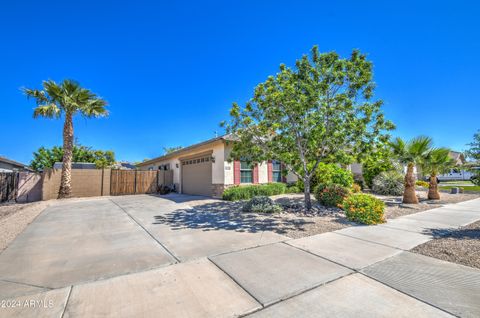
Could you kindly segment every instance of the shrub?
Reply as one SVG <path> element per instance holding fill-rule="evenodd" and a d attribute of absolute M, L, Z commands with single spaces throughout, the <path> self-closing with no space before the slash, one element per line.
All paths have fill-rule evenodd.
<path fill-rule="evenodd" d="M 416 183 L 416 185 L 424 188 L 428 188 L 429 187 L 429 183 L 425 181 L 421 180 L 417 180 Z"/>
<path fill-rule="evenodd" d="M 471 177 L 471 182 L 476 185 L 479 186 L 480 186 L 480 173 L 478 174 L 477 174 Z"/>
<path fill-rule="evenodd" d="M 335 207 L 342 203 L 343 199 L 350 194 L 350 190 L 347 188 L 337 184 L 333 184 L 325 185 L 321 184 L 316 187 L 315 197 L 319 203 L 323 204 L 322 205 L 330 207 L 335 206 Z"/>
<path fill-rule="evenodd" d="M 342 207 L 345 212 L 348 219 L 352 221 L 361 223 L 366 224 L 375 224 L 384 223 L 385 219 L 384 215 L 385 205 L 383 201 L 372 196 L 367 194 L 360 193 L 358 194 L 354 194 L 348 197 L 343 200 Z"/>
<path fill-rule="evenodd" d="M 404 179 L 402 175 L 395 171 L 389 171 L 387 172 L 383 172 L 373 179 L 372 191 L 375 193 L 385 195 L 393 195 L 398 196 L 403 194 L 404 188 L 404 183 L 403 179 Z"/>
<path fill-rule="evenodd" d="M 288 185 L 286 188 L 285 193 L 301 193 L 304 191 L 301 191 L 299 187 L 295 185 Z"/>
<path fill-rule="evenodd" d="M 359 184 L 355 183 L 352 186 L 352 192 L 355 193 L 360 193 L 362 190 L 361 186 Z"/>
<path fill-rule="evenodd" d="M 240 186 L 236 186 L 228 188 L 223 192 L 222 198 L 225 200 L 232 201 L 245 200 L 250 199 L 256 196 L 269 196 L 274 195 L 281 194 L 285 193 L 286 185 L 282 183 L 271 183 L 267 184 L 251 185 Z"/>
<path fill-rule="evenodd" d="M 267 213 L 272 213 L 281 212 L 282 209 L 280 205 L 274 203 L 273 200 L 266 196 L 256 196 L 251 199 L 247 202 L 246 202 L 242 208 L 244 212 Z"/>
<path fill-rule="evenodd" d="M 311 179 L 310 186 L 311 191 L 314 192 L 316 187 L 320 184 L 337 184 L 347 188 L 351 187 L 354 181 L 353 179 L 353 175 L 351 172 L 340 167 L 335 164 L 330 164 L 320 163 Z M 302 192 L 304 191 L 304 187 L 303 180 L 297 181 L 297 185 Z"/>

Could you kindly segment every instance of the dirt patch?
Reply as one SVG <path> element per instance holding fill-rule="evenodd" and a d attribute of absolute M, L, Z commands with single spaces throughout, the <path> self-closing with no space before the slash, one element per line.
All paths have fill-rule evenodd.
<path fill-rule="evenodd" d="M 433 233 L 435 239 L 418 246 L 411 250 L 412 252 L 421 254 L 443 260 L 472 267 L 480 268 L 480 221 L 476 222 L 458 229 L 450 230 L 444 230 Z"/>
<path fill-rule="evenodd" d="M 4 250 L 15 238 L 18 235 L 52 202 L 46 201 L 40 201 L 38 202 L 19 204 L 8 204 L 0 206 L 0 251 Z"/>

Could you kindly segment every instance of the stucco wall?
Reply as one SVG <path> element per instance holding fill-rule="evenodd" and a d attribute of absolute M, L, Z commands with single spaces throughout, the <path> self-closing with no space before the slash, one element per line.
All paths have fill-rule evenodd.
<path fill-rule="evenodd" d="M 42 200 L 42 185 L 43 181 L 42 179 L 42 175 L 38 173 L 28 172 L 19 172 L 19 176 L 17 198 L 17 202 L 32 202 Z"/>
<path fill-rule="evenodd" d="M 234 183 L 234 172 L 233 161 L 229 162 L 228 162 L 232 148 L 232 144 L 226 144 L 224 150 L 224 159 L 225 157 L 224 166 L 224 179 L 225 185 L 233 185 Z"/>

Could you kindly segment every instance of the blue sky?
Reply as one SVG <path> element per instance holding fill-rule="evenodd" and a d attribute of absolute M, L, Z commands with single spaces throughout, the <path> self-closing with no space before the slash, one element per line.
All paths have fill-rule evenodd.
<path fill-rule="evenodd" d="M 188 145 L 214 136 L 215 131 L 221 132 L 218 123 L 226 118 L 232 102 L 243 103 L 250 98 L 254 87 L 276 72 L 280 63 L 290 65 L 316 43 L 322 52 L 334 50 L 346 57 L 355 47 L 366 53 L 375 65 L 376 96 L 384 100 L 386 116 L 398 126 L 395 135 L 408 138 L 421 134 L 431 135 L 437 144 L 462 151 L 480 125 L 479 79 L 480 69 L 480 5 L 472 1 L 257 1 L 182 1 L 20 1 L 1 1 L 0 8 L 0 122 L 1 126 L 0 154 L 19 161 L 30 162 L 33 151 L 42 146 L 61 145 L 62 121 L 44 119 L 32 120 L 33 101 L 27 101 L 20 91 L 20 87 L 40 87 L 42 80 L 73 78 L 108 100 L 110 115 L 109 119 L 75 120 L 75 134 L 80 143 L 96 148 L 114 150 L 118 159 L 135 161 L 160 155 L 164 146 Z"/>

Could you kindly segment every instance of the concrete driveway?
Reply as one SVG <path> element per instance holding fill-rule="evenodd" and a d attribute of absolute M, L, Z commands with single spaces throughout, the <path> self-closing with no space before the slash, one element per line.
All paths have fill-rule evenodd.
<path fill-rule="evenodd" d="M 385 317 L 394 315 L 398 317 L 447 317 L 456 316 L 475 317 L 480 314 L 480 271 L 475 269 L 411 253 L 405 251 L 432 238 L 425 229 L 457 227 L 480 219 L 480 200 L 458 204 L 454 207 L 436 209 L 400 218 L 381 226 L 360 226 L 295 240 L 267 231 L 255 224 L 239 224 L 204 213 L 196 213 L 189 208 L 188 201 L 202 198 L 174 195 L 160 197 L 140 195 L 117 197 L 71 200 L 59 202 L 44 211 L 0 256 L 0 317 L 229 317 L 250 314 L 254 317 L 309 317 L 328 316 Z"/>

